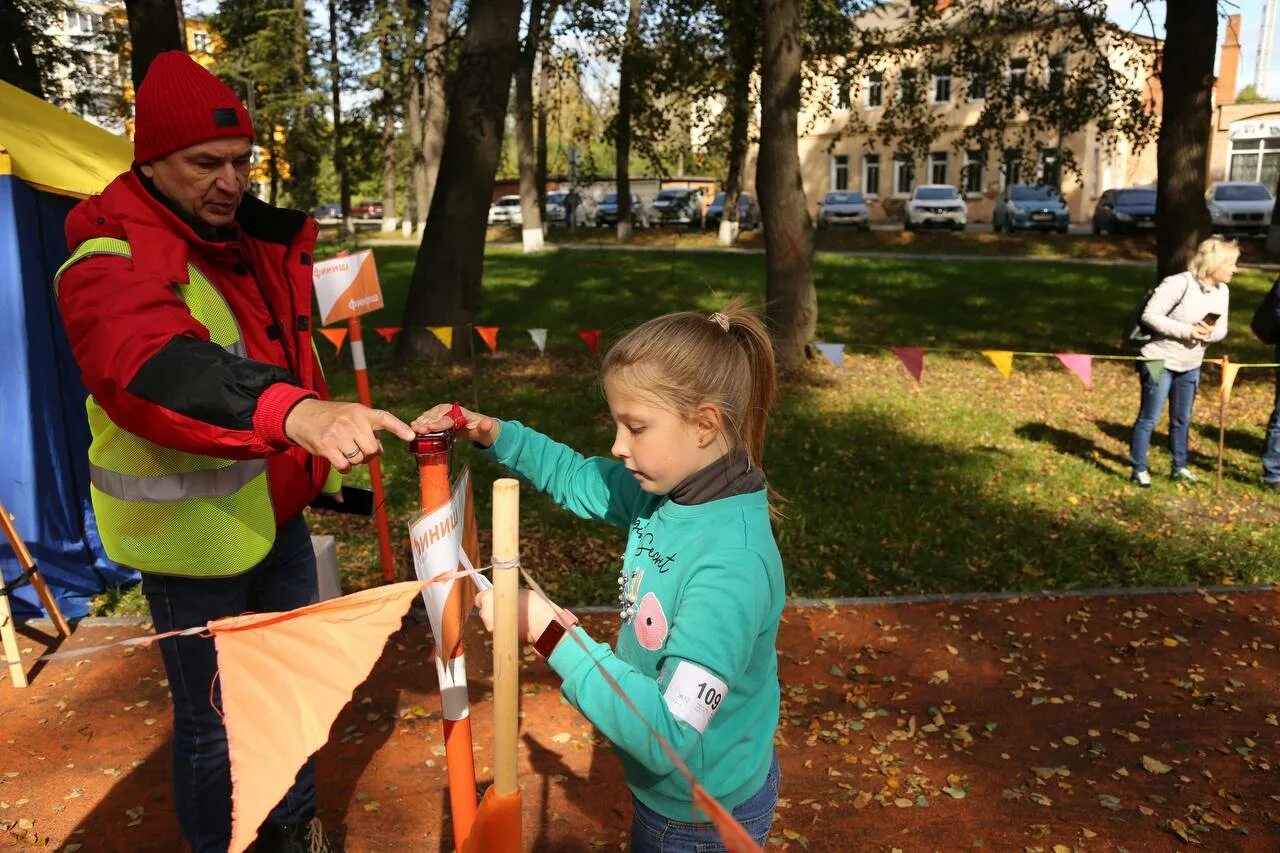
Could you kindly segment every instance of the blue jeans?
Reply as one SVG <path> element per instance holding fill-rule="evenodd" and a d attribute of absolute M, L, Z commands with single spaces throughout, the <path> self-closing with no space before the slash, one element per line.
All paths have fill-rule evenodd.
<path fill-rule="evenodd" d="M 1170 407 L 1169 446 L 1173 472 L 1188 465 L 1188 435 L 1193 406 L 1200 375 L 1200 367 L 1181 372 L 1165 369 L 1157 380 L 1153 379 L 1146 363 L 1139 360 L 1137 367 L 1141 385 L 1141 403 L 1138 417 L 1134 425 L 1130 447 L 1130 460 L 1135 472 L 1148 470 L 1148 451 L 1154 427 L 1161 416 L 1167 399 Z"/>
<path fill-rule="evenodd" d="M 1262 457 L 1263 481 L 1267 483 L 1280 483 L 1280 370 L 1276 371 L 1276 385 L 1275 404 L 1266 429 L 1264 449 Z M 1277 358 L 1280 359 L 1280 349 L 1277 349 Z"/>
<path fill-rule="evenodd" d="M 226 853 L 230 840 L 231 810 L 231 779 L 226 734 L 222 721 L 220 688 L 214 684 L 217 665 L 213 638 L 189 635 L 159 641 L 174 705 L 173 773 L 174 805 L 184 836 L 195 853 Z M 281 525 L 268 556 L 249 571 L 232 577 L 200 578 L 144 574 L 142 586 L 157 633 L 188 628 L 216 619 L 251 612 L 286 611 L 318 600 L 315 556 L 305 521 L 299 516 Z M 269 822 L 286 823 L 310 817 L 315 811 L 314 763 L 312 758 L 300 771 L 292 788 L 270 814 Z"/>
<path fill-rule="evenodd" d="M 630 846 L 631 853 L 719 853 L 726 850 L 713 824 L 675 821 L 662 816 L 640 802 L 633 796 L 633 819 Z M 760 790 L 731 811 L 732 815 L 758 844 L 764 846 L 773 822 L 780 784 L 780 770 L 775 749 L 770 769 Z"/>

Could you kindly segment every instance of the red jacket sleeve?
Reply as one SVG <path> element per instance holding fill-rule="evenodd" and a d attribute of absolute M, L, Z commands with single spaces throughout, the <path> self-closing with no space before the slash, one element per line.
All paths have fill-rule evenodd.
<path fill-rule="evenodd" d="M 286 369 L 233 355 L 209 340 L 209 331 L 192 316 L 170 282 L 135 270 L 129 258 L 99 255 L 76 262 L 61 277 L 57 294 L 63 322 L 86 388 L 116 425 L 157 444 L 182 451 L 231 459 L 263 458 L 293 445 L 283 434 L 283 421 L 294 404 L 316 393 L 294 385 Z"/>

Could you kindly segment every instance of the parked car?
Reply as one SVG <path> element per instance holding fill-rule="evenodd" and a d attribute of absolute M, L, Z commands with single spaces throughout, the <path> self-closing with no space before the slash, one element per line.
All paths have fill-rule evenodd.
<path fill-rule="evenodd" d="M 574 190 L 549 192 L 546 196 L 544 208 L 544 220 L 548 225 L 559 226 L 580 227 L 590 224 L 593 220 L 593 213 L 590 208 L 590 199 Z"/>
<path fill-rule="evenodd" d="M 757 202 L 751 194 L 743 192 L 739 194 L 739 209 L 738 220 L 740 230 L 750 230 L 758 226 L 760 222 L 760 210 Z M 723 215 L 726 197 L 725 193 L 721 192 L 716 195 L 706 211 L 705 218 L 705 227 L 709 229 L 718 229 Z"/>
<path fill-rule="evenodd" d="M 618 197 L 616 192 L 607 194 L 596 209 L 595 222 L 597 226 L 612 226 L 617 224 L 618 218 Z M 632 192 L 631 197 L 631 215 L 633 228 L 647 228 L 649 224 L 648 217 L 638 196 Z"/>
<path fill-rule="evenodd" d="M 352 207 L 351 214 L 353 218 L 360 219 L 381 219 L 383 216 L 383 204 L 379 201 L 366 200 L 359 202 Z"/>
<path fill-rule="evenodd" d="M 821 229 L 842 226 L 850 226 L 866 230 L 870 230 L 869 210 L 862 193 L 853 191 L 832 191 L 825 194 L 819 203 L 817 217 L 817 226 Z"/>
<path fill-rule="evenodd" d="M 963 231 L 967 224 L 967 206 L 955 187 L 943 184 L 926 184 L 915 187 L 906 205 L 905 230 L 912 231 L 922 228 L 935 227 Z"/>
<path fill-rule="evenodd" d="M 488 225 L 503 224 L 522 225 L 522 212 L 520 206 L 520 197 L 516 195 L 506 195 L 499 198 L 490 205 L 488 216 Z"/>
<path fill-rule="evenodd" d="M 1007 231 L 1011 233 L 1021 230 L 1056 231 L 1063 234 L 1068 232 L 1070 216 L 1069 208 L 1056 188 L 1046 185 L 1010 184 L 998 195 L 993 216 L 993 228 L 995 232 Z"/>
<path fill-rule="evenodd" d="M 650 223 L 656 226 L 684 226 L 690 229 L 702 227 L 703 218 L 702 202 L 703 198 L 701 190 L 695 189 L 678 188 L 660 190 L 650 206 Z"/>
<path fill-rule="evenodd" d="M 341 203 L 326 203 L 317 206 L 310 211 L 310 215 L 318 221 L 330 221 L 339 220 L 342 218 Z"/>
<path fill-rule="evenodd" d="M 1157 191 L 1153 188 L 1126 188 L 1106 190 L 1099 199 L 1092 218 L 1092 230 L 1095 235 L 1103 233 L 1118 235 L 1129 231 L 1133 232 L 1152 231 L 1155 225 Z"/>
<path fill-rule="evenodd" d="M 1266 185 L 1252 182 L 1219 182 L 1213 184 L 1206 196 L 1207 204 L 1213 227 L 1216 231 L 1266 234 L 1269 228 L 1275 205 L 1275 199 Z"/>

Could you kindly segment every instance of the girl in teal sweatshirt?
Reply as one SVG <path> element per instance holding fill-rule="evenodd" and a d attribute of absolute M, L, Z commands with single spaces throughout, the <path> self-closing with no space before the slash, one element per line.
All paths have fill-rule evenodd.
<path fill-rule="evenodd" d="M 583 455 L 523 425 L 467 411 L 459 435 L 486 447 L 497 460 L 578 516 L 601 520 L 630 531 L 619 576 L 620 624 L 614 649 L 593 639 L 580 627 L 570 627 L 577 639 L 563 637 L 572 615 L 527 590 L 520 595 L 521 633 L 563 679 L 562 692 L 611 742 L 622 763 L 634 803 L 632 851 L 714 850 L 720 839 L 703 813 L 693 807 L 690 785 L 598 668 L 608 672 L 654 729 L 672 746 L 700 784 L 762 845 L 773 821 L 780 779 L 773 739 L 779 716 L 776 637 L 785 594 L 783 567 L 771 528 L 767 486 L 761 466 L 766 420 L 775 396 L 774 356 L 767 332 L 757 317 L 735 301 L 715 314 L 675 313 L 647 322 L 626 335 L 607 353 L 601 370 L 604 389 L 616 428 L 611 460 Z M 444 404 L 425 412 L 412 425 L 420 432 L 453 427 Z M 483 621 L 492 630 L 492 596 L 483 592 L 477 599 Z"/>

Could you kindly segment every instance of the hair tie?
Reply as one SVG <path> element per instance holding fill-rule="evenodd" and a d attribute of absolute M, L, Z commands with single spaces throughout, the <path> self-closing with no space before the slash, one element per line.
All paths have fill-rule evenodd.
<path fill-rule="evenodd" d="M 720 326 L 723 331 L 727 333 L 730 329 L 730 321 L 728 317 L 722 313 L 716 312 L 709 315 L 708 319 Z"/>

